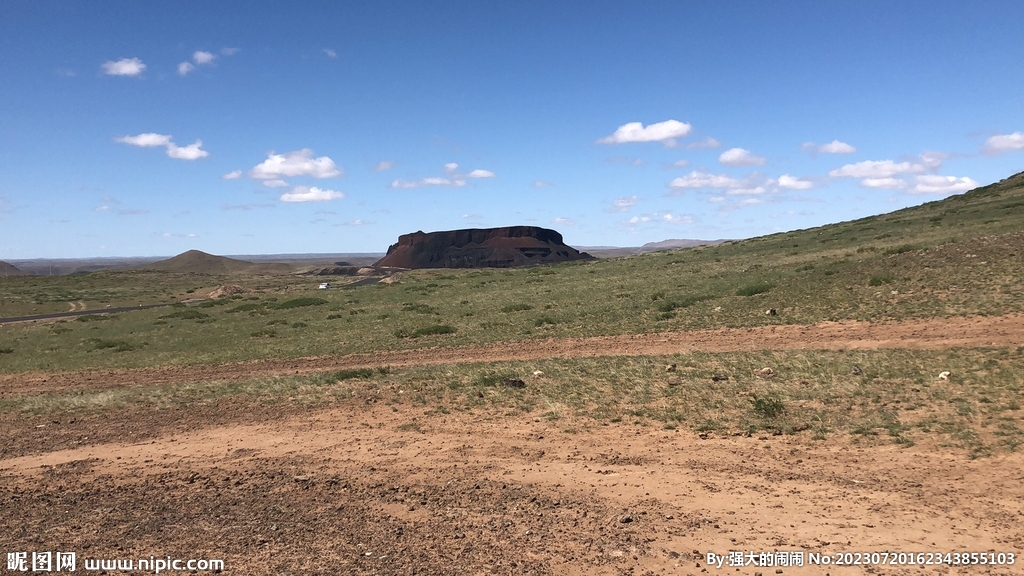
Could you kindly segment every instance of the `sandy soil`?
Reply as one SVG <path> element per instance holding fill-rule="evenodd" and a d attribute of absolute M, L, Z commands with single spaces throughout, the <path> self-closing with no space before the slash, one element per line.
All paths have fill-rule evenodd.
<path fill-rule="evenodd" d="M 832 554 L 846 552 L 1024 552 L 1024 455 L 1014 454 L 971 460 L 963 453 L 921 442 L 912 447 L 854 445 L 840 438 L 819 442 L 805 436 L 703 437 L 684 431 L 482 412 L 427 417 L 422 408 L 353 402 L 315 411 L 292 405 L 259 406 L 230 397 L 216 403 L 177 409 L 129 409 L 91 416 L 14 416 L 0 420 L 0 551 L 76 551 L 83 558 L 224 558 L 227 574 L 829 574 L 1022 574 L 1021 558 L 1012 566 L 901 566 L 708 567 L 706 553 L 783 551 Z M 396 353 L 371 364 L 468 362 L 515 358 L 771 348 L 940 347 L 955 345 L 1019 345 L 1024 330 L 1019 316 L 881 325 L 850 323 L 595 339 Z M 200 370 L 117 372 L 109 383 L 101 373 L 6 379 L 2 386 L 23 392 L 136 382 L 141 374 L 167 384 Z M 372 359 L 349 357 L 251 365 L 248 374 L 354 366 Z M 245 374 L 245 365 L 196 369 Z"/>

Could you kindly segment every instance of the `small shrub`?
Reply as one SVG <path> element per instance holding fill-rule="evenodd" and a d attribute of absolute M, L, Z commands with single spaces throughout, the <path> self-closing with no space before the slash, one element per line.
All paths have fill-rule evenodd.
<path fill-rule="evenodd" d="M 122 340 L 114 340 L 92 339 L 90 341 L 93 345 L 92 350 L 112 349 L 116 352 L 120 352 L 131 351 L 139 348 L 141 346 Z"/>
<path fill-rule="evenodd" d="M 507 313 L 522 311 L 532 310 L 533 306 L 523 303 L 518 303 L 505 306 L 501 309 L 502 312 Z"/>
<path fill-rule="evenodd" d="M 893 277 L 889 275 L 883 276 L 872 276 L 869 281 L 869 286 L 875 287 L 890 283 L 893 281 Z"/>
<path fill-rule="evenodd" d="M 430 314 L 435 312 L 434 308 L 426 304 L 418 303 L 403 303 L 402 311 L 409 312 L 414 312 L 424 314 Z"/>
<path fill-rule="evenodd" d="M 308 324 L 303 322 L 296 322 L 292 324 L 291 325 L 292 328 L 303 328 L 308 327 Z"/>
<path fill-rule="evenodd" d="M 496 386 L 508 380 L 516 378 L 516 374 L 511 372 L 486 372 L 478 376 L 473 380 L 473 384 L 477 386 L 488 387 Z"/>
<path fill-rule="evenodd" d="M 762 283 L 758 284 L 754 284 L 742 287 L 736 291 L 736 295 L 748 297 L 768 292 L 773 288 L 773 285 L 766 283 Z"/>
<path fill-rule="evenodd" d="M 781 415 L 785 410 L 784 402 L 776 396 L 772 395 L 765 397 L 760 397 L 756 395 L 752 395 L 751 400 L 753 411 L 759 416 L 765 419 L 774 419 Z"/>
<path fill-rule="evenodd" d="M 250 336 L 255 338 L 259 337 L 263 337 L 270 338 L 276 337 L 276 331 L 272 329 L 264 329 L 262 330 L 255 331 L 250 334 Z"/>
<path fill-rule="evenodd" d="M 209 315 L 194 309 L 183 309 L 159 317 L 162 319 L 168 319 L 172 318 L 185 319 L 200 319 L 209 318 Z"/>
<path fill-rule="evenodd" d="M 553 325 L 558 324 L 556 320 L 548 316 L 541 316 L 534 321 L 534 327 L 541 327 L 545 325 Z"/>
<path fill-rule="evenodd" d="M 335 372 L 329 376 L 329 378 L 338 381 L 356 378 L 371 378 L 374 374 L 374 370 L 367 368 L 362 368 L 360 369 L 346 369 Z"/>
<path fill-rule="evenodd" d="M 913 251 L 921 249 L 918 245 L 908 244 L 901 244 L 903 245 L 894 246 L 887 249 L 882 253 L 885 255 L 895 255 Z"/>
<path fill-rule="evenodd" d="M 343 318 L 346 316 L 345 315 L 338 313 L 334 314 L 331 314 L 326 317 L 326 319 L 330 320 Z"/>
<path fill-rule="evenodd" d="M 14 352 L 14 348 L 8 347 L 4 348 L 0 348 L 0 354 L 10 354 Z"/>
<path fill-rule="evenodd" d="M 244 312 L 249 312 L 260 311 L 264 309 L 264 304 L 256 302 L 242 304 L 226 310 L 225 312 L 229 313 Z"/>
<path fill-rule="evenodd" d="M 414 331 L 410 335 L 411 338 L 417 338 L 422 336 L 451 334 L 456 332 L 455 328 L 449 325 L 433 325 L 430 326 L 419 328 Z"/>
<path fill-rule="evenodd" d="M 287 309 L 319 305 L 328 304 L 327 300 L 321 298 L 311 297 L 302 297 L 289 300 L 271 306 L 276 309 Z"/>
<path fill-rule="evenodd" d="M 456 332 L 455 328 L 449 325 L 432 325 L 411 331 L 407 329 L 400 329 L 395 331 L 394 335 L 399 338 L 417 338 L 422 336 L 450 334 Z"/>

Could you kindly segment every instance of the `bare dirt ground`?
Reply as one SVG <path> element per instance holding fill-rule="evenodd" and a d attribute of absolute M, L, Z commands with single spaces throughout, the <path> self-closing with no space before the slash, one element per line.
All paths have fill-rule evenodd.
<path fill-rule="evenodd" d="M 13 416 L 0 419 L 0 551 L 74 551 L 83 558 L 224 558 L 226 574 L 829 574 L 1023 574 L 1020 557 L 1013 566 L 901 566 L 709 567 L 705 553 L 796 551 L 829 554 L 845 552 L 1024 552 L 1024 456 L 1015 453 L 970 461 L 966 454 L 923 443 L 911 447 L 854 445 L 841 437 L 818 442 L 805 435 L 704 438 L 686 431 L 582 420 L 570 421 L 486 412 L 425 416 L 426 408 L 353 402 L 315 411 L 292 405 L 260 406 L 235 397 L 181 409 L 130 408 L 92 416 Z M 289 373 L 366 365 L 471 362 L 545 357 L 799 348 L 1014 346 L 1024 343 L 1020 316 L 878 325 L 847 323 L 529 343 L 392 353 L 371 357 L 316 359 L 203 368 L 105 373 L 5 377 L 0 386 L 20 394 L 75 388 L 165 382 L 223 374 Z"/>

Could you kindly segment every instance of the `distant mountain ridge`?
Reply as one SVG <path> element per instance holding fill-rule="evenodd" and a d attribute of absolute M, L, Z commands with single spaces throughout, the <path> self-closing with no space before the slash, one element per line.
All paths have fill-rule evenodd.
<path fill-rule="evenodd" d="M 8 263 L 0 260 L 0 276 L 18 276 L 27 275 L 27 273 Z"/>
<path fill-rule="evenodd" d="M 712 240 L 686 239 L 668 239 L 657 242 L 650 242 L 638 247 L 581 246 L 579 249 L 599 258 L 608 258 L 635 255 L 668 250 L 689 248 L 706 245 L 714 245 L 729 241 L 724 239 Z"/>
<path fill-rule="evenodd" d="M 257 263 L 220 256 L 213 255 L 197 250 L 190 250 L 171 258 L 154 262 L 140 266 L 140 269 L 155 270 L 170 272 L 179 272 L 209 274 L 268 273 L 289 273 L 294 271 L 294 267 L 287 264 Z"/>

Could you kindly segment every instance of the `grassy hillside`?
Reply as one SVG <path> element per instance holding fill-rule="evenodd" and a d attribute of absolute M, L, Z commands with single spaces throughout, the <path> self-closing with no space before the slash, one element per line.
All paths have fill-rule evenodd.
<path fill-rule="evenodd" d="M 397 283 L 329 291 L 315 291 L 316 280 L 291 277 L 248 277 L 148 272 L 121 272 L 59 278 L 9 278 L 0 283 L 0 302 L 64 304 L 85 292 L 108 292 L 106 299 L 130 297 L 136 290 L 151 299 L 179 299 L 189 290 L 230 282 L 261 290 L 256 294 L 172 308 L 66 322 L 0 326 L 0 371 L 115 366 L 188 364 L 438 346 L 521 339 L 646 332 L 724 326 L 735 327 L 845 319 L 873 320 L 1024 312 L 1024 173 L 963 195 L 879 216 L 707 247 L 604 260 L 511 270 L 427 270 L 405 273 Z M 763 314 L 766 308 L 778 309 L 777 317 Z"/>

